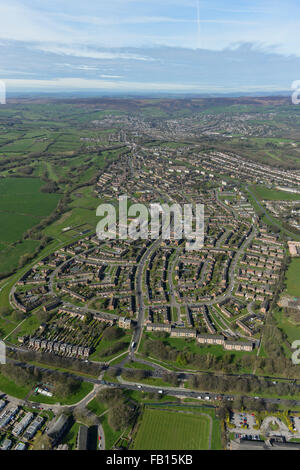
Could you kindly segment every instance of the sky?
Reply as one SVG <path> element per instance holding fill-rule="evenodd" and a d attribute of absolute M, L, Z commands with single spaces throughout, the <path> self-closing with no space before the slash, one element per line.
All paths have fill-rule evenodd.
<path fill-rule="evenodd" d="M 4 81 L 8 92 L 19 91 L 55 92 L 64 91 L 96 90 L 108 93 L 152 93 L 190 93 L 275 92 L 290 89 L 293 81 L 300 79 L 300 0 L 84 0 L 4 0 L 0 0 L 0 80 Z"/>

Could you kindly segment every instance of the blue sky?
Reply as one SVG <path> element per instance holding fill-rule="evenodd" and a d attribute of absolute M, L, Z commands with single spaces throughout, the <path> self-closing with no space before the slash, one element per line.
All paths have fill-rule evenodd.
<path fill-rule="evenodd" d="M 286 90 L 290 88 L 291 82 L 300 78 L 300 0 L 198 0 L 22 0 L 0 1 L 0 49 L 0 78 L 6 82 L 8 91 L 23 90 L 49 91 L 80 90 L 155 92 L 226 92 L 241 91 L 245 92 Z"/>

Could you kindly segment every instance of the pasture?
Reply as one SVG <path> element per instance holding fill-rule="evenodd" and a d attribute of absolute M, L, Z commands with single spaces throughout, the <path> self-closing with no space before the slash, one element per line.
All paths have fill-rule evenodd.
<path fill-rule="evenodd" d="M 22 240 L 24 232 L 39 223 L 42 218 L 48 216 L 55 208 L 61 195 L 44 193 L 39 191 L 43 183 L 39 178 L 4 178 L 0 180 L 0 215 L 1 219 L 0 230 L 0 260 L 1 272 L 9 272 L 18 266 L 19 258 L 23 255 L 33 253 L 40 242 L 33 240 Z"/>

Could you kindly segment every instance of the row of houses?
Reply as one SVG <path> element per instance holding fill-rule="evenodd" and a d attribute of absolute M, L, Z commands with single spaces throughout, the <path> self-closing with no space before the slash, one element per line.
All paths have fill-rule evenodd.
<path fill-rule="evenodd" d="M 29 412 L 25 414 L 25 415 L 20 422 L 16 423 L 14 427 L 13 426 L 12 434 L 16 437 L 20 436 L 28 426 L 33 419 L 34 416 L 33 413 Z"/>
<path fill-rule="evenodd" d="M 37 350 L 41 349 L 48 352 L 53 352 L 57 354 L 68 355 L 79 357 L 88 358 L 91 352 L 91 348 L 83 346 L 74 345 L 57 341 L 54 341 L 32 337 L 29 339 L 28 346 L 33 349 Z"/>
<path fill-rule="evenodd" d="M 171 325 L 164 324 L 158 323 L 151 323 L 146 325 L 146 331 L 160 332 L 164 332 L 169 333 L 171 337 L 195 338 L 197 333 L 195 329 L 181 328 L 177 328 Z"/>
<path fill-rule="evenodd" d="M 169 333 L 171 337 L 186 338 L 196 338 L 196 340 L 199 344 L 216 345 L 221 345 L 225 350 L 238 351 L 242 351 L 249 352 L 253 350 L 255 343 L 250 341 L 236 341 L 230 340 L 221 335 L 213 334 L 197 334 L 196 329 L 176 328 L 170 325 L 160 324 L 153 324 L 155 323 L 147 325 L 146 331 L 160 332 L 164 332 Z"/>
<path fill-rule="evenodd" d="M 17 414 L 19 410 L 19 407 L 17 406 L 13 406 L 13 407 L 6 409 L 0 414 L 0 429 L 1 429 L 8 425 L 13 419 Z"/>

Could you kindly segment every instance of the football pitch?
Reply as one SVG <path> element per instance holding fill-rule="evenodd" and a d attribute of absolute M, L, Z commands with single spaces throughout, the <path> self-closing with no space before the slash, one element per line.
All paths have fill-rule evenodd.
<path fill-rule="evenodd" d="M 191 413 L 176 411 L 170 411 L 151 409 L 146 408 L 143 415 L 141 423 L 136 436 L 133 447 L 136 450 L 208 450 L 210 447 L 210 437 L 212 430 L 212 424 L 210 415 L 194 415 Z"/>

